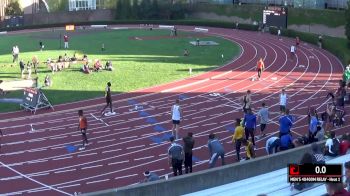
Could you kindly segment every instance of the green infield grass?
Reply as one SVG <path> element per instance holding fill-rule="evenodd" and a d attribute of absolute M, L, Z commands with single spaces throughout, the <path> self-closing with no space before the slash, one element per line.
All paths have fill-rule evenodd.
<path fill-rule="evenodd" d="M 188 32 L 178 32 L 178 38 L 169 37 L 171 31 L 167 30 L 123 29 L 125 30 L 78 30 L 74 32 L 67 32 L 70 37 L 68 50 L 63 49 L 63 42 L 59 39 L 65 32 L 52 30 L 41 32 L 11 35 L 0 35 L 0 80 L 20 80 L 20 69 L 18 63 L 12 63 L 12 46 L 18 45 L 20 50 L 19 58 L 26 62 L 31 60 L 34 55 L 38 56 L 40 63 L 38 74 L 32 74 L 32 78 L 38 77 L 39 86 L 43 86 L 44 76 L 49 75 L 53 82 L 52 86 L 43 90 L 53 105 L 104 96 L 104 87 L 109 80 L 112 84 L 113 93 L 127 92 L 184 78 L 189 76 L 189 68 L 192 68 L 192 75 L 208 71 L 223 65 L 240 54 L 240 46 L 222 38 L 195 34 Z M 109 60 L 113 62 L 114 71 L 93 72 L 89 74 L 84 74 L 80 70 L 83 64 L 79 62 L 64 70 L 53 74 L 44 62 L 48 59 L 58 59 L 58 55 L 66 54 L 71 58 L 75 52 L 78 58 L 82 58 L 85 53 L 91 61 L 90 66 L 91 68 L 95 59 L 99 59 L 103 65 Z M 218 46 L 202 46 L 198 47 L 190 45 L 188 41 L 195 41 L 198 37 L 201 41 L 208 40 L 218 42 Z M 19 106 L 15 104 L 8 104 L 0 103 L 0 112 L 5 112 L 19 110 Z M 23 91 L 13 91 L 0 98 L 21 98 Z M 40 40 L 45 46 L 44 50 L 40 52 L 39 47 Z M 183 56 L 184 49 L 188 49 L 190 53 L 188 57 Z M 100 51 L 103 43 L 106 51 Z"/>

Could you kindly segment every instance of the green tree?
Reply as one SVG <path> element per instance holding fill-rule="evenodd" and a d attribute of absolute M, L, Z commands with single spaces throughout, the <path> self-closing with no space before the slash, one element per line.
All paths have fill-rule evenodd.
<path fill-rule="evenodd" d="M 158 0 L 153 0 L 151 8 L 151 18 L 154 19 L 159 19 L 159 14 L 160 8 L 159 10 Z"/>
<path fill-rule="evenodd" d="M 130 2 L 132 1 L 128 0 L 124 0 L 123 4 L 124 8 L 123 6 L 124 14 L 124 18 L 127 19 L 131 19 L 132 17 L 132 8 Z"/>
<path fill-rule="evenodd" d="M 139 19 L 139 7 L 138 2 L 140 1 L 136 0 L 133 0 L 132 9 L 131 13 L 132 11 L 132 18 L 135 19 Z"/>
<path fill-rule="evenodd" d="M 117 0 L 116 5 L 116 19 L 122 19 L 123 5 L 123 4 L 122 0 Z"/>
<path fill-rule="evenodd" d="M 345 18 L 347 22 L 346 25 L 346 35 L 349 41 L 350 41 L 350 1 L 348 1 L 348 8 L 345 12 Z"/>
<path fill-rule="evenodd" d="M 5 9 L 5 14 L 8 16 L 14 16 L 23 15 L 23 13 L 17 0 L 13 1 L 11 1 L 7 6 Z"/>

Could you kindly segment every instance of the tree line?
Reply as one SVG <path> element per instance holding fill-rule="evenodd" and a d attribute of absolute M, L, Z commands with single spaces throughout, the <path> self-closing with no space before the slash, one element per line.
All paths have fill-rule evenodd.
<path fill-rule="evenodd" d="M 160 19 L 182 19 L 186 18 L 186 15 L 190 13 L 191 10 L 189 5 L 186 0 L 117 0 L 116 5 L 116 19 L 128 19 L 137 20 Z"/>

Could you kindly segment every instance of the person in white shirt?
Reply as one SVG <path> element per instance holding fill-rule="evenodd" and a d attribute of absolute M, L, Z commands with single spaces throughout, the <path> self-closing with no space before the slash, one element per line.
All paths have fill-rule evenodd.
<path fill-rule="evenodd" d="M 279 102 L 280 108 L 280 112 L 283 113 L 285 112 L 287 103 L 288 97 L 285 91 L 285 89 L 282 89 L 281 94 L 279 96 Z"/>
<path fill-rule="evenodd" d="M 293 44 L 290 49 L 291 54 L 291 58 L 294 59 L 295 54 L 296 50 L 296 48 Z"/>
<path fill-rule="evenodd" d="M 280 141 L 279 137 L 273 137 L 269 138 L 266 142 L 265 148 L 268 155 L 275 153 L 279 152 L 278 151 L 278 147 L 280 146 Z"/>
<path fill-rule="evenodd" d="M 278 35 L 278 39 L 281 40 L 280 36 L 281 34 L 281 30 L 279 28 L 277 34 Z"/>
<path fill-rule="evenodd" d="M 17 45 L 15 46 L 14 46 L 12 50 L 13 58 L 13 63 L 17 62 L 18 60 L 19 53 L 19 49 Z"/>
<path fill-rule="evenodd" d="M 173 105 L 171 109 L 172 119 L 173 124 L 172 131 L 173 136 L 175 136 L 176 136 L 176 139 L 180 138 L 179 137 L 179 128 L 180 122 L 182 118 L 182 113 L 180 105 L 180 102 L 177 98 L 175 105 Z M 175 135 L 174 135 L 174 131 L 175 131 Z"/>
<path fill-rule="evenodd" d="M 325 147 L 325 155 L 331 156 L 333 157 L 337 156 L 339 152 L 337 152 L 335 151 L 340 149 L 339 148 L 340 143 L 339 139 L 335 137 L 335 132 L 333 131 L 331 131 L 330 138 L 326 140 Z"/>

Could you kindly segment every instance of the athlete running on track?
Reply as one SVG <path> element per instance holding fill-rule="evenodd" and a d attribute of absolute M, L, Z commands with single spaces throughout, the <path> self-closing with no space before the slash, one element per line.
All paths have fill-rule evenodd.
<path fill-rule="evenodd" d="M 261 57 L 260 59 L 257 63 L 257 67 L 258 77 L 258 81 L 260 79 L 261 75 L 265 68 L 263 59 Z"/>

